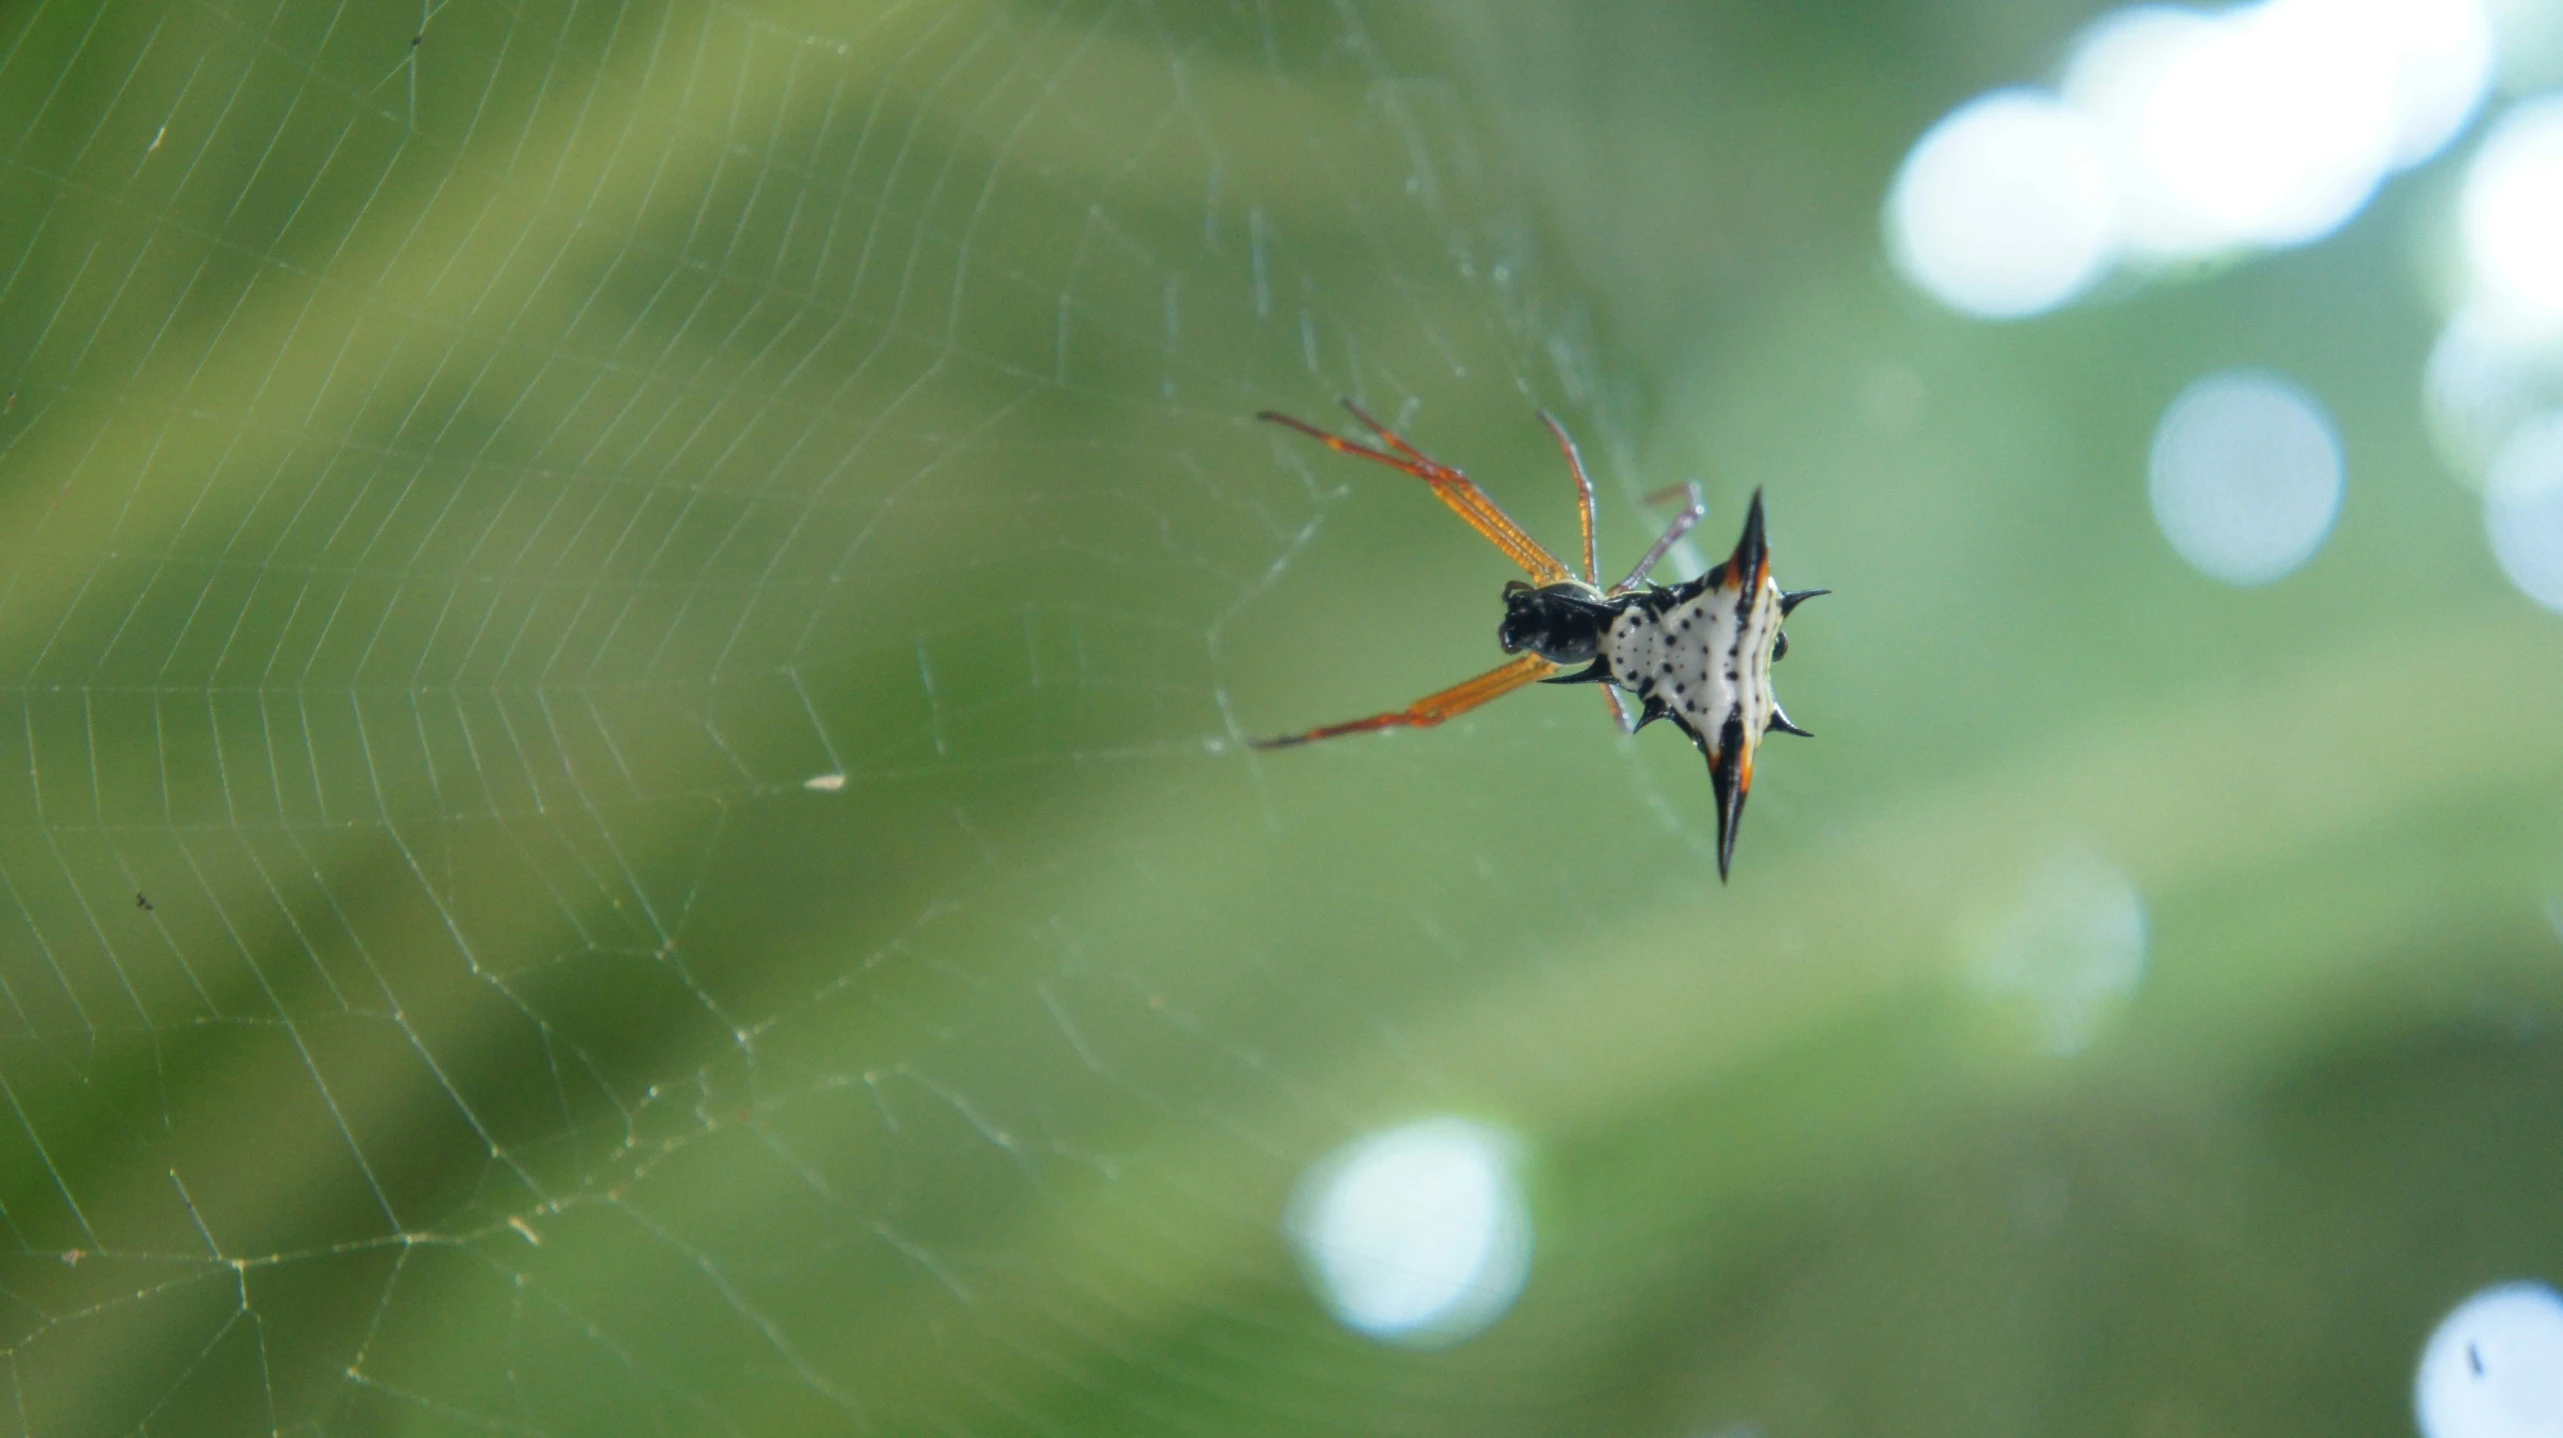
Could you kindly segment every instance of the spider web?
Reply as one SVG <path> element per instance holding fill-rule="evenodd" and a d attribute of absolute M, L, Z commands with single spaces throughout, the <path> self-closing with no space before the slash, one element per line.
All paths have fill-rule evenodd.
<path fill-rule="evenodd" d="M 1697 880 L 1709 842 L 1695 756 L 1612 745 L 1598 705 L 1554 693 L 1486 712 L 1468 753 L 1402 741 L 1258 761 L 1238 739 L 1393 705 L 1487 663 L 1497 564 L 1420 495 L 1249 420 L 1354 393 L 1483 476 L 1537 533 L 1571 535 L 1568 492 L 1531 407 L 1567 414 L 1606 488 L 1606 569 L 1640 539 L 1580 315 L 1544 290 L 1535 234 L 1422 16 L 1389 6 L 1053 5 L 146 4 L 41 2 L 0 23 L 0 565 L 0 1432 L 1302 1432 L 1336 1410 L 1426 1426 L 1457 1393 L 1495 1414 L 1512 1388 L 1450 1370 L 1343 1369 L 1280 1409 L 1246 1375 L 1342 1359 L 1273 1236 L 1283 1192 L 1308 1157 L 1384 1109 L 1546 1082 L 1541 1040 L 1455 1046 L 1428 1021 L 1436 988 L 1505 977 L 1544 987 L 1574 906 Z M 1635 863 L 1559 859 L 1631 821 L 1677 841 Z"/>

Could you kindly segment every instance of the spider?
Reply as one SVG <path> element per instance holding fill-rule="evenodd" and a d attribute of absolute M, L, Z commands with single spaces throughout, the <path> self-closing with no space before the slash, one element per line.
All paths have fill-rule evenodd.
<path fill-rule="evenodd" d="M 1697 579 L 1666 588 L 1647 580 L 1655 564 L 1707 514 L 1696 482 L 1650 497 L 1654 504 L 1687 494 L 1687 506 L 1624 579 L 1607 589 L 1598 586 L 1593 491 L 1572 438 L 1552 415 L 1539 416 L 1557 442 L 1578 490 L 1585 567 L 1581 576 L 1532 538 L 1459 470 L 1427 456 L 1347 398 L 1342 405 L 1386 447 L 1363 444 L 1278 412 L 1262 411 L 1257 418 L 1296 430 L 1338 451 L 1380 462 L 1425 481 L 1446 505 L 1528 574 L 1532 582 L 1507 581 L 1497 639 L 1517 659 L 1392 712 L 1252 743 L 1259 749 L 1283 748 L 1360 732 L 1434 726 L 1531 683 L 1599 683 L 1624 732 L 1669 717 L 1707 759 L 1716 803 L 1719 876 L 1726 879 L 1761 736 L 1770 729 L 1807 736 L 1781 709 L 1771 688 L 1769 665 L 1787 653 L 1783 621 L 1799 604 L 1828 590 L 1781 591 L 1771 579 L 1761 493 L 1756 490 L 1733 554 Z M 1639 718 L 1630 724 L 1617 689 L 1630 690 L 1643 704 Z"/>

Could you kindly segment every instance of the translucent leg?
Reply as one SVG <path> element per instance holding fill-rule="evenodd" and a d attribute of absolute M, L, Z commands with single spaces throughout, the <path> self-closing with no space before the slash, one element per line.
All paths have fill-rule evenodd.
<path fill-rule="evenodd" d="M 1634 728 L 1615 686 L 1606 682 L 1597 685 L 1605 698 L 1616 725 L 1623 734 L 1632 733 Z"/>
<path fill-rule="evenodd" d="M 1606 593 L 1616 596 L 1638 588 L 1666 553 L 1707 515 L 1707 504 L 1698 483 L 1691 481 L 1683 485 L 1671 487 L 1648 497 L 1648 504 L 1660 504 L 1687 494 L 1687 505 L 1627 576 Z"/>

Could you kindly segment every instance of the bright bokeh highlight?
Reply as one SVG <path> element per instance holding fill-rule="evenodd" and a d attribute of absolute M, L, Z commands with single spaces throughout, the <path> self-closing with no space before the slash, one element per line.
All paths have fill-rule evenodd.
<path fill-rule="evenodd" d="M 2336 518 L 2344 483 L 2343 454 L 2331 421 L 2315 398 L 2280 376 L 2255 369 L 2215 371 L 2193 382 L 2170 404 L 2156 428 L 2149 462 L 2149 499 L 2161 532 L 2186 562 L 2209 577 L 2237 586 L 2269 583 L 2301 567 L 2320 547 Z"/>
<path fill-rule="evenodd" d="M 2495 26 L 2486 6 L 2476 0 L 2363 0 L 2388 45 L 2395 64 L 2395 116 L 2392 164 L 2404 169 L 2432 158 L 2456 137 L 2479 110 L 2493 83 L 2498 55 Z"/>
<path fill-rule="evenodd" d="M 2543 1283 L 2521 1282 L 2486 1289 L 2469 1298 L 2442 1320 L 2425 1347 L 2415 1379 L 2415 1416 L 2423 1438 L 2550 1438 L 2563 1431 L 2563 1299 Z"/>
<path fill-rule="evenodd" d="M 1351 1329 L 1385 1341 L 1428 1347 L 1457 1343 L 1482 1331 L 1508 1311 L 1527 1277 L 1531 1240 L 1529 1215 L 1516 1172 L 1517 1141 L 1499 1129 L 1446 1116 L 1420 1121 L 1356 1140 L 1311 1166 L 1294 1193 L 1285 1226 L 1317 1295 L 1337 1319 Z"/>
<path fill-rule="evenodd" d="M 2279 246 L 2308 242 L 2331 232 L 2367 201 L 2391 162 L 2396 124 L 2394 65 L 2388 37 L 2374 24 L 2358 23 L 2357 7 L 2323 0 L 2274 0 L 2218 17 L 2167 59 L 2133 141 L 2145 164 L 2167 184 L 2174 201 L 2227 242 Z"/>
<path fill-rule="evenodd" d="M 2076 42 L 2064 79 L 2064 97 L 2098 127 L 2119 194 L 2122 236 L 2129 253 L 2138 257 L 2167 257 L 2212 252 L 2233 242 L 2228 228 L 2200 210 L 2187 198 L 2177 156 L 2159 134 L 2174 109 L 2165 87 L 2211 39 L 2217 24 L 2198 11 L 2150 5 L 2115 10 L 2092 24 Z"/>
<path fill-rule="evenodd" d="M 2479 293 L 2490 303 L 2515 307 L 2542 317 L 2563 317 L 2563 96 L 2547 96 L 2515 107 L 2500 118 L 2476 154 L 2466 177 L 2461 210 L 2465 248 Z"/>
<path fill-rule="evenodd" d="M 2116 254 L 2115 195 L 2096 130 L 2084 117 L 2042 92 L 2008 89 L 1982 97 L 1948 116 L 1922 137 L 1903 165 L 1888 199 L 1886 220 L 1890 255 L 1911 283 L 1955 310 L 1985 318 L 2018 318 L 2050 310 L 2078 295 L 2106 270 Z"/>
<path fill-rule="evenodd" d="M 2563 614 L 2563 410 L 2550 411 L 2519 426 L 2502 449 L 2487 477 L 2485 488 L 2485 522 L 2492 549 L 2504 574 L 2524 593 L 2546 608 Z"/>
<path fill-rule="evenodd" d="M 1962 312 L 2001 319 L 2041 312 L 2078 296 L 2121 258 L 2151 265 L 2241 250 L 2304 244 L 2331 233 L 2359 212 L 2389 174 L 2441 151 L 2481 107 L 2497 63 L 2496 32 L 2481 0 L 2265 0 L 2216 12 L 2145 4 L 2106 13 L 2073 41 L 2058 97 L 2026 88 L 1995 91 L 1956 109 L 1917 142 L 1889 200 L 1889 229 L 1899 266 L 1922 289 Z"/>

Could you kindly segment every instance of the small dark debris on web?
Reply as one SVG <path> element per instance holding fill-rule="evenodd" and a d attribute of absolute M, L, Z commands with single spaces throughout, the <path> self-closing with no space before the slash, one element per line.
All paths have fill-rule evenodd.
<path fill-rule="evenodd" d="M 137 891 L 135 895 L 135 903 L 137 908 L 146 912 L 156 912 L 155 907 L 144 892 Z"/>

